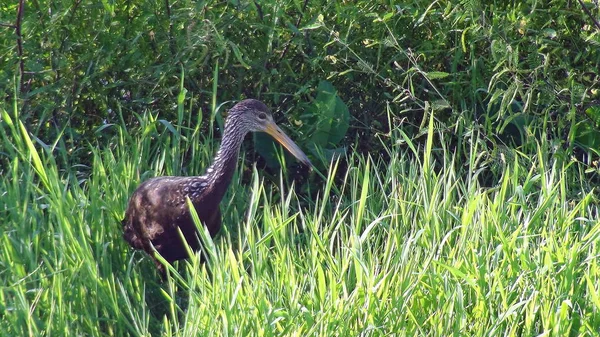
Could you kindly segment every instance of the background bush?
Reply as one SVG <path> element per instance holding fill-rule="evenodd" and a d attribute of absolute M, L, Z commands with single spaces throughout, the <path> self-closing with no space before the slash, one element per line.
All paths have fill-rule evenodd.
<path fill-rule="evenodd" d="M 18 49 L 14 25 L 20 3 L 1 4 L 0 75 L 5 103 L 13 102 L 15 86 L 22 119 L 30 131 L 46 143 L 64 132 L 65 146 L 73 150 L 96 136 L 91 133 L 104 124 L 118 122 L 120 118 L 133 127 L 136 123 L 135 113 L 151 112 L 170 122 L 178 123 L 176 104 L 180 79 L 185 71 L 186 115 L 203 115 L 206 122 L 221 103 L 248 97 L 258 97 L 284 113 L 293 135 L 301 143 L 310 143 L 314 129 L 304 127 L 318 111 L 312 108 L 320 80 L 329 80 L 351 114 L 349 131 L 342 145 L 354 145 L 357 151 L 381 151 L 376 135 L 384 135 L 400 124 L 410 137 L 418 136 L 426 107 L 436 110 L 437 127 L 453 133 L 456 145 L 461 145 L 461 133 L 476 127 L 488 138 L 493 149 L 499 145 L 535 147 L 534 139 L 544 136 L 556 140 L 558 148 L 570 149 L 577 142 L 586 150 L 597 154 L 599 145 L 598 120 L 600 45 L 597 7 L 592 3 L 561 1 L 542 2 L 414 1 L 403 4 L 370 2 L 322 1 L 152 1 L 139 3 L 130 1 L 36 1 L 25 4 L 20 29 L 22 37 L 22 52 Z"/>

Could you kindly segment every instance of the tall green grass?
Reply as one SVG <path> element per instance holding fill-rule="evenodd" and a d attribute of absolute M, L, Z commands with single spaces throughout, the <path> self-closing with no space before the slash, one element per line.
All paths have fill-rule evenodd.
<path fill-rule="evenodd" d="M 209 335 L 306 336 L 460 335 L 487 336 L 597 336 L 600 323 L 600 272 L 598 265 L 600 228 L 598 202 L 576 164 L 555 159 L 544 141 L 528 156 L 527 167 L 519 160 L 502 162 L 501 174 L 492 187 L 481 187 L 478 177 L 489 169 L 481 158 L 485 144 L 475 132 L 465 135 L 470 160 L 463 164 L 435 130 L 432 117 L 425 126 L 429 136 L 423 149 L 413 143 L 397 128 L 381 140 L 388 153 L 381 157 L 353 155 L 330 162 L 323 181 L 312 185 L 308 193 L 298 193 L 287 181 L 268 182 L 254 169 L 249 184 L 244 184 L 238 172 L 222 205 L 225 228 L 214 242 L 205 235 L 206 264 L 197 257 L 174 267 L 167 282 L 162 282 L 145 254 L 132 251 L 122 239 L 120 223 L 128 197 L 139 182 L 157 174 L 199 173 L 209 162 L 216 144 L 198 134 L 198 121 L 182 119 L 174 126 L 150 114 L 139 116 L 142 131 L 132 136 L 124 125 L 111 125 L 115 134 L 108 146 L 88 146 L 91 167 L 69 163 L 69 154 L 60 140 L 47 145 L 31 136 L 17 118 L 18 106 L 1 110 L 2 153 L 10 163 L 0 178 L 0 281 L 0 333 L 4 336 L 200 336 Z M 341 162 L 349 163 L 344 171 Z"/>

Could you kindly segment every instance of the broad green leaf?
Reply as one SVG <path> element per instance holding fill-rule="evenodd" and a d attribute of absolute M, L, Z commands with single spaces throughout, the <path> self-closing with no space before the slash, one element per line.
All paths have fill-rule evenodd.
<path fill-rule="evenodd" d="M 337 94 L 337 91 L 329 81 L 321 81 L 317 89 L 317 96 L 312 107 L 308 110 L 316 122 L 314 125 L 314 129 L 312 133 L 311 140 L 316 146 L 325 147 L 331 147 L 337 145 L 344 137 L 349 127 L 349 110 L 345 104 Z"/>

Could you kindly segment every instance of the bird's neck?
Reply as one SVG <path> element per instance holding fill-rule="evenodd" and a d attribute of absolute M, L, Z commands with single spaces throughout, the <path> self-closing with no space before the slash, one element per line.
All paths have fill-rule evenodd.
<path fill-rule="evenodd" d="M 240 128 L 236 127 L 234 120 L 226 124 L 220 147 L 211 166 L 206 171 L 205 176 L 214 190 L 213 194 L 217 202 L 220 202 L 230 184 L 234 173 L 236 169 L 240 148 L 247 132 L 240 132 Z"/>

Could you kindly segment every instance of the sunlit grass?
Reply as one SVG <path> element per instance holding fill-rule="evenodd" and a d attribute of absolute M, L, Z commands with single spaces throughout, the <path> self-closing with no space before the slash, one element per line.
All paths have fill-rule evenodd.
<path fill-rule="evenodd" d="M 54 158 L 69 157 L 59 145 L 42 147 L 18 121 L 16 106 L 13 111 L 2 110 L 3 154 L 11 159 L 0 180 L 2 233 L 0 248 L 0 330 L 4 336 L 68 335 L 113 336 L 292 335 L 348 336 L 359 335 L 473 335 L 477 336 L 596 335 L 600 324 L 598 202 L 578 174 L 576 164 L 562 162 L 548 154 L 547 143 L 529 157 L 530 168 L 515 162 L 503 163 L 502 174 L 491 187 L 481 187 L 477 176 L 487 169 L 479 159 L 481 143 L 473 133 L 470 140 L 471 160 L 463 164 L 445 144 L 443 134 L 430 137 L 422 151 L 394 129 L 386 140 L 387 157 L 351 155 L 323 165 L 324 181 L 317 177 L 309 193 L 298 193 L 287 182 L 267 183 L 255 169 L 249 184 L 244 184 L 238 173 L 223 203 L 225 229 L 214 242 L 204 234 L 206 263 L 201 263 L 199 257 L 175 265 L 167 282 L 162 282 L 145 254 L 132 251 L 121 237 L 121 221 L 128 196 L 139 182 L 155 175 L 200 172 L 209 162 L 215 144 L 200 136 L 192 121 L 171 127 L 149 115 L 140 117 L 143 133 L 133 136 L 118 124 L 113 146 L 102 148 L 90 146 L 91 166 L 58 167 Z M 352 163 L 342 172 L 340 162 Z M 434 136 L 433 122 L 425 127 Z M 172 131 L 155 132 L 154 127 Z"/>

